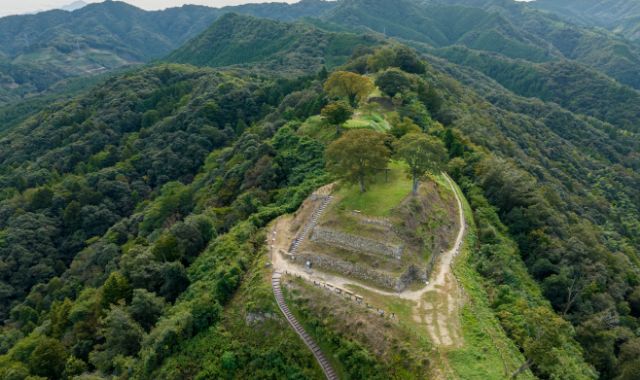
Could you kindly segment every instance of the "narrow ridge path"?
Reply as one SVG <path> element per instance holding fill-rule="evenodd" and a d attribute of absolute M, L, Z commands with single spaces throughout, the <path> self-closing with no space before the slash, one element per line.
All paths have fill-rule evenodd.
<path fill-rule="evenodd" d="M 272 286 L 276 301 L 280 309 L 293 329 L 298 334 L 305 344 L 311 351 L 318 362 L 327 379 L 330 380 L 339 380 L 339 378 L 330 364 L 328 360 L 314 340 L 307 334 L 301 324 L 296 319 L 287 306 L 281 288 L 281 273 L 275 271 L 272 277 Z"/>

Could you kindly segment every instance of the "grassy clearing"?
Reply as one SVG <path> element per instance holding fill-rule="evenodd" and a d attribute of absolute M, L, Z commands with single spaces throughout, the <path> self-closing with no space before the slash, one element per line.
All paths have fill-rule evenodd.
<path fill-rule="evenodd" d="M 408 328 L 413 332 L 418 333 L 419 337 L 423 335 L 428 343 L 429 339 L 426 335 L 426 331 L 419 331 L 422 330 L 418 324 L 414 323 L 413 316 L 413 309 L 415 305 L 415 302 L 395 297 L 382 295 L 368 290 L 356 285 L 349 285 L 348 288 L 355 293 L 363 297 L 365 302 L 368 303 L 374 307 L 382 309 L 389 313 L 393 313 L 397 316 L 399 324 Z"/>
<path fill-rule="evenodd" d="M 389 170 L 388 182 L 385 182 L 385 174 L 382 173 L 378 175 L 373 183 L 368 184 L 368 188 L 365 193 L 361 193 L 358 186 L 342 185 L 337 194 L 341 199 L 337 206 L 339 210 L 347 210 L 345 211 L 357 210 L 367 215 L 381 217 L 385 217 L 389 216 L 393 208 L 399 205 L 411 192 L 412 184 L 410 179 L 406 175 L 404 171 L 404 164 L 393 161 L 389 166 Z"/>
<path fill-rule="evenodd" d="M 345 378 L 345 369 L 342 363 L 338 360 L 336 358 L 334 354 L 335 347 L 332 347 L 329 339 L 323 333 L 327 334 L 326 330 L 316 322 L 314 317 L 306 315 L 300 311 L 304 307 L 299 303 L 293 302 L 291 297 L 294 295 L 299 296 L 299 291 L 294 290 L 293 292 L 287 288 L 283 288 L 283 293 L 290 310 L 296 318 L 303 326 L 305 330 L 313 339 L 320 348 L 338 376 L 340 378 Z M 307 291 L 312 289 L 313 286 L 300 279 L 293 279 L 297 286 Z"/>
<path fill-rule="evenodd" d="M 359 129 L 368 128 L 380 132 L 385 132 L 391 129 L 391 126 L 381 114 L 377 112 L 371 111 L 356 116 L 344 124 L 344 129 Z"/>

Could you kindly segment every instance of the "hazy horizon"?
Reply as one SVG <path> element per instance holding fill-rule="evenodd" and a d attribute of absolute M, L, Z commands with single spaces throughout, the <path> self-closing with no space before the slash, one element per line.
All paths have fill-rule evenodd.
<path fill-rule="evenodd" d="M 275 1 L 263 0 L 190 0 L 186 1 L 180 0 L 120 0 L 138 7 L 149 10 L 155 10 L 191 4 L 203 5 L 213 7 L 221 7 L 229 5 L 234 5 L 252 3 L 277 2 L 282 2 L 293 3 L 299 0 L 279 0 Z M 10 0 L 0 0 L 0 17 L 15 15 L 36 13 L 59 8 L 64 7 L 74 2 L 76 0 L 23 0 L 18 3 Z M 84 0 L 85 3 L 98 3 L 104 0 Z M 4 4 L 9 2 L 12 4 Z"/>
<path fill-rule="evenodd" d="M 187 4 L 203 5 L 213 7 L 221 7 L 231 5 L 235 5 L 253 3 L 258 3 L 279 2 L 294 3 L 301 0 L 189 0 L 185 1 L 181 0 L 116 0 L 126 2 L 135 6 L 148 10 L 158 10 L 173 7 L 178 7 Z M 11 0 L 0 0 L 0 17 L 3 17 L 12 15 L 31 14 L 54 9 L 59 9 L 75 2 L 75 0 L 23 0 L 18 4 Z M 98 3 L 106 0 L 81 0 L 87 3 Z M 13 3 L 9 5 L 3 4 L 10 1 Z M 518 1 L 533 1 L 531 0 L 515 0 Z"/>

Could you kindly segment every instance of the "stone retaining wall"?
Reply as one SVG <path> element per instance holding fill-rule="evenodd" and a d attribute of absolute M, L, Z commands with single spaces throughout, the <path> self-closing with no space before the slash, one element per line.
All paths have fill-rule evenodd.
<path fill-rule="evenodd" d="M 352 213 L 358 220 L 360 222 L 364 224 L 379 226 L 391 230 L 395 227 L 393 225 L 389 220 L 382 218 L 378 218 L 367 216 L 365 216 L 358 212 L 352 211 Z"/>
<path fill-rule="evenodd" d="M 410 266 L 405 273 L 398 277 L 382 272 L 354 263 L 324 255 L 306 251 L 294 256 L 294 261 L 301 265 L 306 265 L 307 262 L 311 263 L 311 267 L 332 272 L 375 284 L 380 287 L 400 292 L 407 288 L 410 284 L 416 281 L 423 283 L 427 280 L 426 276 L 426 272 L 413 265 Z"/>
<path fill-rule="evenodd" d="M 312 267 L 338 273 L 350 277 L 373 283 L 384 288 L 396 290 L 398 283 L 398 278 L 367 268 L 363 266 L 327 256 L 322 255 L 309 252 L 304 252 L 295 256 L 295 260 L 304 266 L 308 262 L 312 263 Z"/>
<path fill-rule="evenodd" d="M 356 252 L 368 254 L 381 255 L 394 258 L 400 260 L 404 249 L 402 245 L 395 245 L 381 242 L 371 239 L 345 233 L 328 228 L 322 227 L 314 227 L 311 241 L 318 243 L 330 245 Z"/>

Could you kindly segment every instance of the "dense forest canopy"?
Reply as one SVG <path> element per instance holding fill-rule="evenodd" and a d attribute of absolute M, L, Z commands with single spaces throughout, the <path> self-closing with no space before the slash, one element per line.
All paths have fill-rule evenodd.
<path fill-rule="evenodd" d="M 57 11 L 0 20 L 0 41 L 16 31 L 28 34 L 42 20 L 112 51 L 131 61 L 159 61 L 81 83 L 70 82 L 46 95 L 0 108 L 0 378 L 120 379 L 245 378 L 318 378 L 317 368 L 292 331 L 273 328 L 271 341 L 239 314 L 268 321 L 279 312 L 263 285 L 265 226 L 277 216 L 294 212 L 314 189 L 339 179 L 357 184 L 366 193 L 377 172 L 394 160 L 404 163 L 416 195 L 420 180 L 444 169 L 457 183 L 469 203 L 470 222 L 477 230 L 470 260 L 488 300 L 487 307 L 524 360 L 519 374 L 548 379 L 634 379 L 640 369 L 640 88 L 637 66 L 640 50 L 637 44 L 587 23 L 606 16 L 594 11 L 579 26 L 516 2 L 480 0 L 423 1 L 343 0 L 335 3 L 307 0 L 297 4 L 250 5 L 221 9 L 186 7 L 150 13 L 113 1 L 69 13 Z M 413 363 L 375 355 L 375 348 L 331 329 L 307 315 L 314 328 L 332 338 L 325 342 L 349 371 L 345 378 L 419 378 Z M 0 89 L 20 75 L 39 92 L 69 75 L 48 64 L 32 66 L 19 64 L 24 49 L 48 49 L 62 40 L 53 35 L 39 47 L 24 47 L 18 39 L 0 46 Z M 113 27 L 149 26 L 155 34 L 129 42 L 126 29 L 112 31 L 114 40 L 94 41 L 95 31 L 82 28 L 119 18 L 121 14 L 134 14 Z M 381 114 L 356 126 L 372 108 Z M 137 57 L 127 52 L 145 44 Z M 86 25 L 75 20 L 85 14 Z"/>

